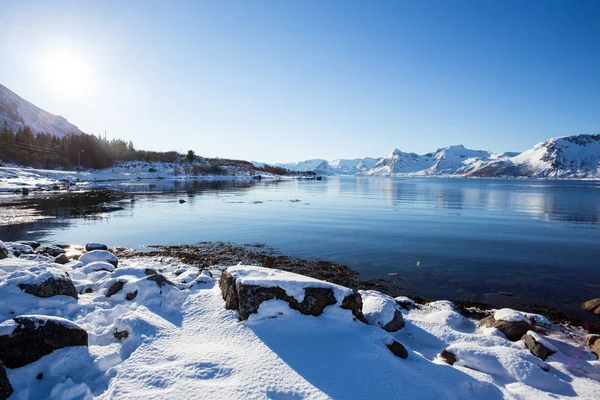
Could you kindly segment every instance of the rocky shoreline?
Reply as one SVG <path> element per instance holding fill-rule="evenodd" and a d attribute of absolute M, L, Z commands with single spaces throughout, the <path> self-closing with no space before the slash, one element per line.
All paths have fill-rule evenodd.
<path fill-rule="evenodd" d="M 161 391 L 165 382 L 139 382 L 141 369 L 146 364 L 135 357 L 158 357 L 151 362 L 161 362 L 165 352 L 178 353 L 172 341 L 184 334 L 186 343 L 231 336 L 232 343 L 225 346 L 228 358 L 244 351 L 240 344 L 259 333 L 258 348 L 243 354 L 243 358 L 256 357 L 260 360 L 289 351 L 288 347 L 259 347 L 281 337 L 315 348 L 315 355 L 331 359 L 326 353 L 336 347 L 344 354 L 355 351 L 395 370 L 392 375 L 401 379 L 414 368 L 438 368 L 441 364 L 467 375 L 446 381 L 432 399 L 462 390 L 458 397 L 486 397 L 489 393 L 532 396 L 547 395 L 593 397 L 600 392 L 600 335 L 565 318 L 511 309 L 492 309 L 481 303 L 436 301 L 385 294 L 394 288 L 381 281 L 361 281 L 357 273 L 338 263 L 289 257 L 260 244 L 205 243 L 181 246 L 151 246 L 154 250 L 142 252 L 92 243 L 82 246 L 0 241 L 0 399 L 36 397 L 65 398 L 108 398 L 141 397 L 140 385 Z M 259 377 L 258 397 L 267 397 L 267 391 L 282 377 Z M 211 358 L 215 371 L 222 371 L 223 354 L 207 352 L 193 358 Z M 372 367 L 359 388 L 372 385 L 372 380 L 383 377 Z M 217 381 L 205 385 L 202 380 L 191 383 L 207 396 Z M 255 374 L 254 368 L 273 369 L 272 365 L 255 365 L 238 373 Z M 599 300 L 585 303 L 590 312 L 597 312 Z M 436 369 L 428 379 L 455 372 Z M 453 387 L 462 380 L 475 379 L 464 387 Z M 219 315 L 199 323 L 206 312 Z M 328 398 L 322 395 L 309 396 L 305 386 L 305 397 Z M 159 346 L 155 353 L 147 354 L 153 346 Z M 410 389 L 419 392 L 422 382 Z M 169 338 L 159 347 L 160 337 Z M 328 386 L 334 379 L 320 382 Z M 200 300 L 205 306 L 193 305 Z M 219 388 L 228 390 L 231 384 Z"/>

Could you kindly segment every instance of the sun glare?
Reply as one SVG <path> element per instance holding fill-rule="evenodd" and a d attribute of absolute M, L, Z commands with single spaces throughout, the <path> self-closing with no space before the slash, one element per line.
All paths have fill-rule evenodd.
<path fill-rule="evenodd" d="M 91 64 L 83 55 L 74 50 L 65 48 L 52 51 L 42 59 L 40 67 L 43 81 L 47 85 L 57 94 L 75 98 L 80 97 L 92 89 L 93 83 Z"/>

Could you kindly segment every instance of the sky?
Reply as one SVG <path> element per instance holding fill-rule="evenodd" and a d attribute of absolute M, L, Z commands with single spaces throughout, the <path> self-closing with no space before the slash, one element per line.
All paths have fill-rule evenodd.
<path fill-rule="evenodd" d="M 85 132 L 134 141 L 136 148 L 151 150 L 195 150 L 198 155 L 270 162 L 383 156 L 395 149 L 423 154 L 448 145 L 462 144 L 469 148 L 496 151 L 522 151 L 547 138 L 582 133 L 600 133 L 600 1 L 583 0 L 471 1 L 294 0 L 178 1 L 128 0 L 66 1 L 0 0 L 0 83 L 41 108 L 65 117 Z"/>

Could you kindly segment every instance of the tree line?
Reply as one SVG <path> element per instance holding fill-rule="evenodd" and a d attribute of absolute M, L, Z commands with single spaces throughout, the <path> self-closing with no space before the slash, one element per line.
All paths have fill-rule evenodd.
<path fill-rule="evenodd" d="M 98 169 L 110 167 L 117 161 L 175 162 L 179 160 L 180 156 L 176 151 L 162 152 L 136 150 L 133 143 L 118 139 L 105 140 L 101 137 L 87 134 L 69 134 L 61 138 L 47 133 L 40 133 L 34 134 L 29 126 L 20 127 L 16 132 L 11 129 L 6 121 L 0 128 L 0 161 L 38 168 L 53 168 L 60 167 L 67 168 L 80 167 Z"/>

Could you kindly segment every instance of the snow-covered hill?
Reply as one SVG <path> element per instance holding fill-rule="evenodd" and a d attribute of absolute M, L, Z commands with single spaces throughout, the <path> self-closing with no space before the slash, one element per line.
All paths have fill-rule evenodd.
<path fill-rule="evenodd" d="M 464 171 L 465 176 L 493 177 L 504 176 L 566 178 L 600 178 L 600 134 L 592 135 L 581 135 L 549 139 L 518 155 L 480 163 L 475 163 Z"/>
<path fill-rule="evenodd" d="M 81 130 L 76 126 L 68 122 L 65 118 L 48 113 L 22 98 L 4 86 L 0 84 L 0 126 L 7 122 L 9 128 L 15 131 L 27 125 L 32 129 L 33 133 L 49 133 L 58 137 L 62 137 L 70 133 L 81 134 Z"/>

